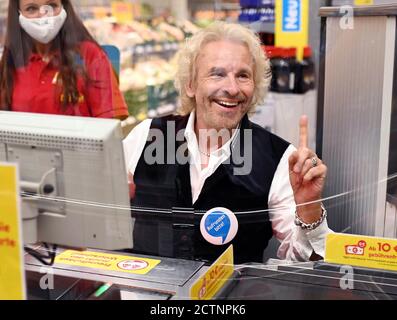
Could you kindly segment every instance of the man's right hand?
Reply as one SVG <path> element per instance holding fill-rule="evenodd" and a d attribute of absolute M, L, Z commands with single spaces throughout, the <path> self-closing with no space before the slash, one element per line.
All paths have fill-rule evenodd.
<path fill-rule="evenodd" d="M 327 171 L 327 167 L 317 156 L 314 151 L 308 148 L 308 120 L 307 116 L 301 116 L 299 124 L 300 125 L 299 136 L 299 148 L 290 155 L 289 162 L 290 181 L 294 196 L 295 202 L 297 205 L 297 213 L 302 220 L 307 223 L 311 223 L 318 220 L 322 214 L 321 201 Z"/>

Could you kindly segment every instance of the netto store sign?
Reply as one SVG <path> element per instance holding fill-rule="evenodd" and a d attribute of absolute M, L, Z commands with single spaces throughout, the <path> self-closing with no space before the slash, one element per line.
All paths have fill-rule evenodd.
<path fill-rule="evenodd" d="M 284 32 L 300 32 L 301 30 L 302 21 L 301 6 L 301 1 L 299 0 L 283 0 L 282 26 L 283 33 Z"/>

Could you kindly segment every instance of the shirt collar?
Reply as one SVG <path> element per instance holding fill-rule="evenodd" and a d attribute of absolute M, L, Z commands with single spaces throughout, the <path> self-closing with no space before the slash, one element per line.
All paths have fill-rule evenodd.
<path fill-rule="evenodd" d="M 32 52 L 29 58 L 29 62 L 42 61 L 44 62 L 43 57 L 43 56 L 37 53 L 33 52 Z M 52 58 L 57 57 L 55 56 L 59 57 L 60 55 L 60 53 L 58 52 L 52 52 L 50 56 L 50 60 L 48 62 L 52 60 Z"/>
<path fill-rule="evenodd" d="M 188 148 L 191 153 L 195 156 L 199 156 L 198 141 L 195 132 L 194 128 L 195 122 L 195 111 L 192 111 L 189 116 L 188 122 L 185 131 L 184 135 L 186 139 Z M 230 145 L 235 142 L 236 137 L 239 132 L 241 123 L 240 122 L 236 130 L 234 130 L 232 137 L 220 148 L 211 152 L 211 156 L 219 157 L 223 155 L 226 157 L 230 157 L 231 151 Z"/>
<path fill-rule="evenodd" d="M 42 56 L 37 53 L 32 53 L 29 58 L 30 63 L 31 62 L 38 61 L 42 60 Z"/>

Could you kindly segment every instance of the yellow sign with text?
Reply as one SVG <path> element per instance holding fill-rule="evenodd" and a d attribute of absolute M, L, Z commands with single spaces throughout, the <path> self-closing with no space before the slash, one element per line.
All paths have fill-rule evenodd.
<path fill-rule="evenodd" d="M 309 13 L 309 0 L 276 0 L 275 5 L 275 12 L 276 16 L 275 21 L 275 46 L 280 47 L 292 47 L 297 48 L 297 60 L 303 60 L 304 48 L 308 45 Z"/>
<path fill-rule="evenodd" d="M 136 5 L 130 2 L 115 1 L 111 1 L 111 8 L 112 14 L 115 18 L 117 22 L 121 23 L 125 23 L 130 22 L 134 19 L 134 12 Z"/>
<path fill-rule="evenodd" d="M 64 265 L 84 267 L 109 271 L 114 271 L 138 274 L 147 274 L 161 262 L 161 260 L 121 255 L 90 251 L 81 251 L 67 250 L 58 255 L 55 260 L 55 263 Z"/>
<path fill-rule="evenodd" d="M 0 163 L 0 300 L 22 300 L 26 298 L 25 280 L 24 276 L 23 259 L 22 249 L 23 245 L 21 229 L 20 204 L 20 200 L 18 180 L 18 170 L 16 165 Z"/>
<path fill-rule="evenodd" d="M 207 271 L 207 272 L 200 277 L 192 286 L 190 290 L 190 298 L 196 300 L 208 300 L 214 297 L 214 296 L 223 286 L 230 278 L 233 273 L 234 265 L 233 247 L 231 244 L 228 249 L 217 259 Z"/>
<path fill-rule="evenodd" d="M 365 236 L 334 233 L 327 236 L 326 242 L 325 261 L 331 263 L 381 269 L 397 271 L 397 239 L 380 238 Z"/>
<path fill-rule="evenodd" d="M 102 19 L 107 17 L 109 12 L 109 9 L 107 7 L 103 7 L 99 6 L 98 7 L 94 7 L 92 8 L 93 14 L 95 19 Z"/>
<path fill-rule="evenodd" d="M 373 0 L 355 0 L 354 3 L 354 5 L 358 6 L 363 5 L 373 5 Z"/>

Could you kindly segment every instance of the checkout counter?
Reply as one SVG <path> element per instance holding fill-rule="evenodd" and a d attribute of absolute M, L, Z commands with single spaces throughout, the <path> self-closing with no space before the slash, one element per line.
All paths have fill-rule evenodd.
<path fill-rule="evenodd" d="M 218 292 L 214 298 L 220 300 L 357 300 L 397 300 L 397 272 L 384 271 L 376 269 L 354 268 L 354 276 L 348 279 L 340 265 L 330 264 L 322 262 L 287 263 L 284 261 L 271 259 L 265 264 L 252 264 L 236 265 L 232 276 Z M 187 260 L 134 255 L 134 257 L 142 257 L 162 260 L 162 261 L 145 275 L 88 268 L 68 266 L 56 263 L 52 267 L 45 266 L 27 254 L 25 260 L 28 299 L 35 300 L 188 300 L 191 285 L 209 268 L 203 262 Z M 48 284 L 44 279 L 49 275 L 53 276 L 53 289 L 42 289 L 43 285 Z M 347 280 L 351 281 L 347 289 L 343 285 Z"/>
<path fill-rule="evenodd" d="M 397 5 L 379 8 L 375 11 L 361 10 L 357 12 L 354 30 L 347 32 L 339 28 L 340 12 L 336 9 L 323 9 L 320 13 L 322 17 L 322 75 L 319 99 L 318 143 L 325 162 L 330 164 L 328 194 L 335 195 L 351 190 L 356 190 L 358 194 L 349 194 L 349 199 L 338 204 L 327 204 L 334 222 L 333 229 L 339 231 L 352 225 L 351 233 L 385 235 L 385 206 L 387 183 L 377 184 L 395 169 L 387 166 L 393 156 L 396 128 L 391 120 L 396 118 L 396 74 L 393 70 L 396 52 L 395 47 L 397 36 L 396 27 Z M 190 300 L 190 288 L 210 268 L 204 262 L 170 258 L 123 254 L 135 262 L 140 258 L 160 260 L 157 264 L 146 273 L 135 273 L 82 266 L 61 264 L 57 260 L 52 266 L 46 266 L 27 253 L 24 257 L 28 300 Z M 213 299 L 226 300 L 278 300 L 282 299 L 295 300 L 323 299 L 327 300 L 372 299 L 397 300 L 397 272 L 390 272 L 377 269 L 353 268 L 354 275 L 348 276 L 344 271 L 343 266 L 321 262 L 291 263 L 270 259 L 267 264 L 247 264 L 234 266 L 232 275 L 215 295 Z M 90 173 L 103 179 L 85 190 L 96 190 L 96 185 L 109 185 L 110 178 L 115 177 L 114 185 L 118 187 L 119 181 L 112 170 L 104 171 L 92 166 L 97 162 L 91 161 L 84 168 L 91 169 L 78 171 L 67 190 L 77 191 L 75 181 L 90 181 L 81 174 Z M 128 188 L 124 185 L 124 204 L 128 205 Z M 369 216 L 360 217 L 365 223 L 357 224 L 357 216 L 365 212 Z M 390 193 L 389 202 L 397 203 L 395 193 Z M 113 169 L 124 167 L 118 163 L 108 166 Z M 116 192 L 103 192 L 102 198 L 109 194 L 121 194 Z M 64 231 L 61 224 L 54 233 Z M 74 199 L 73 195 L 65 193 L 64 197 Z M 107 179 L 103 172 L 113 172 Z M 111 252 L 97 250 L 98 255 Z M 358 168 L 348 176 L 351 167 Z M 114 154 L 113 149 L 100 148 Z M 64 253 L 64 249 L 58 249 L 58 255 Z M 345 112 L 349 107 L 356 112 Z M 120 177 L 126 177 L 125 172 L 120 172 Z M 75 166 L 70 165 L 71 171 L 75 171 Z M 352 70 L 351 66 L 356 66 L 357 72 Z M 101 154 L 95 160 L 103 159 Z M 37 246 L 38 251 L 46 249 Z M 345 48 L 347 43 L 353 48 Z M 82 159 L 86 159 L 85 154 L 81 154 Z M 366 190 L 359 186 L 369 186 Z M 348 288 L 343 285 L 347 280 Z M 54 159 L 48 156 L 48 162 Z"/>

